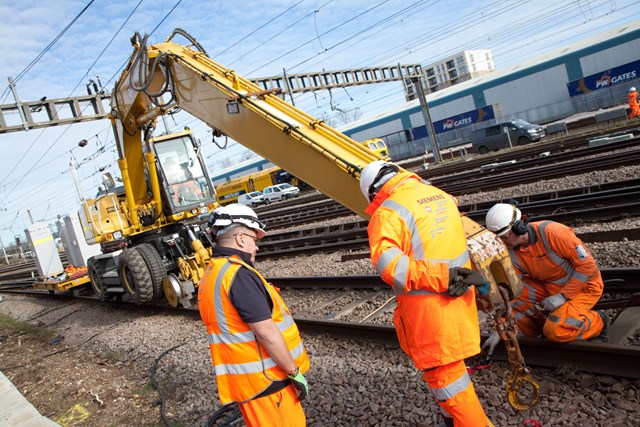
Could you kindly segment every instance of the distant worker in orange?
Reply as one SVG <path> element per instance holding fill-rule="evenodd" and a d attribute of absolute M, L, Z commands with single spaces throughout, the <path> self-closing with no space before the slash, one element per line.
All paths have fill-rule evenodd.
<path fill-rule="evenodd" d="M 537 337 L 541 335 L 553 341 L 560 342 L 595 339 L 606 342 L 610 317 L 603 311 L 591 310 L 601 297 L 604 286 L 601 275 L 594 259 L 584 244 L 567 225 L 551 221 L 527 222 L 518 208 L 514 204 L 498 203 L 489 210 L 486 216 L 486 227 L 500 237 L 509 249 L 510 257 L 517 272 L 523 283 L 523 292 L 513 303 L 513 309 L 519 330 L 527 337 Z M 490 355 L 499 339 L 495 330 L 483 346 L 483 350 Z"/>
<path fill-rule="evenodd" d="M 631 87 L 628 96 L 628 103 L 631 109 L 631 112 L 628 117 L 630 119 L 634 117 L 640 117 L 640 106 L 638 98 L 638 93 L 635 87 Z"/>
<path fill-rule="evenodd" d="M 300 401 L 304 400 L 308 393 L 307 382 L 303 374 L 309 370 L 310 362 L 297 327 L 278 291 L 254 268 L 255 256 L 258 250 L 258 241 L 265 235 L 264 226 L 252 209 L 247 206 L 232 204 L 214 210 L 210 222 L 217 244 L 213 249 L 212 257 L 199 285 L 198 296 L 198 305 L 201 317 L 208 331 L 210 350 L 215 370 L 219 399 L 222 404 L 237 402 L 247 427 L 300 427 L 306 425 L 306 418 Z"/>
<path fill-rule="evenodd" d="M 463 359 L 480 353 L 480 335 L 476 302 L 476 286 L 481 293 L 489 292 L 489 285 L 478 272 L 472 270 L 466 243 L 466 236 L 455 199 L 441 190 L 424 182 L 415 173 L 401 172 L 396 165 L 378 159 L 362 169 L 359 188 L 370 203 L 366 210 L 371 216 L 368 228 L 372 264 L 385 282 L 392 286 L 398 303 L 393 318 L 401 348 L 413 361 L 417 369 L 423 370 L 423 377 L 439 405 L 446 426 L 482 427 L 494 425 L 488 419 L 476 394 Z"/>

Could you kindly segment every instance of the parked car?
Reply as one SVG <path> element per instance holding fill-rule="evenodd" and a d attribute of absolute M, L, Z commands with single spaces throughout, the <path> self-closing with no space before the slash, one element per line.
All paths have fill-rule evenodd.
<path fill-rule="evenodd" d="M 300 193 L 299 188 L 291 185 L 287 183 L 283 183 L 267 187 L 263 189 L 264 203 L 268 204 L 272 202 L 277 201 L 285 200 L 292 197 L 298 197 Z"/>
<path fill-rule="evenodd" d="M 545 136 L 545 130 L 541 125 L 533 124 L 527 122 L 521 119 L 516 119 L 474 130 L 471 135 L 472 151 L 482 154 L 486 154 L 490 151 L 496 151 L 500 149 L 509 147 L 509 140 L 512 146 L 528 144 L 528 143 L 538 141 Z"/>
<path fill-rule="evenodd" d="M 254 208 L 260 205 L 265 203 L 265 201 L 263 193 L 259 191 L 255 191 L 249 193 L 243 194 L 238 197 L 238 203 L 244 205 Z"/>

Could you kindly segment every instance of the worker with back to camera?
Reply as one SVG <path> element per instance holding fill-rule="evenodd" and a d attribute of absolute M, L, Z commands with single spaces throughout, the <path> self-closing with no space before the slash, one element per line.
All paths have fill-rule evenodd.
<path fill-rule="evenodd" d="M 537 337 L 542 335 L 552 341 L 561 342 L 595 339 L 606 342 L 609 322 L 608 315 L 602 311 L 591 310 L 602 295 L 604 286 L 601 275 L 594 259 L 584 244 L 575 234 L 571 228 L 558 222 L 548 221 L 528 222 L 514 204 L 498 203 L 489 210 L 486 216 L 486 227 L 500 238 L 509 249 L 510 257 L 523 286 L 523 292 L 512 304 L 518 328 L 526 337 Z M 495 330 L 483 346 L 485 353 L 491 354 L 499 340 Z"/>
<path fill-rule="evenodd" d="M 631 87 L 628 96 L 628 104 L 631 108 L 631 112 L 628 117 L 630 119 L 634 117 L 640 117 L 640 104 L 638 98 L 638 93 L 635 87 Z"/>
<path fill-rule="evenodd" d="M 378 159 L 362 169 L 359 188 L 370 203 L 366 210 L 371 216 L 368 228 L 372 264 L 385 282 L 392 286 L 398 302 L 394 314 L 394 324 L 402 350 L 413 360 L 417 369 L 423 370 L 423 377 L 440 406 L 445 426 L 485 427 L 494 425 L 488 419 L 476 394 L 463 359 L 480 353 L 480 335 L 476 302 L 476 286 L 481 293 L 489 292 L 489 285 L 478 272 L 472 270 L 462 222 L 455 199 L 443 191 L 424 182 L 416 174 L 400 171 L 396 165 Z"/>
<path fill-rule="evenodd" d="M 306 418 L 301 403 L 308 394 L 307 381 L 303 375 L 310 368 L 310 362 L 298 330 L 289 311 L 277 290 L 254 267 L 259 240 L 265 236 L 264 225 L 250 207 L 236 204 L 231 204 L 214 210 L 209 221 L 218 246 L 213 248 L 211 260 L 199 285 L 198 304 L 200 314 L 209 334 L 209 343 L 217 381 L 219 399 L 222 404 L 237 402 L 247 427 L 286 426 L 297 427 L 306 425 Z"/>

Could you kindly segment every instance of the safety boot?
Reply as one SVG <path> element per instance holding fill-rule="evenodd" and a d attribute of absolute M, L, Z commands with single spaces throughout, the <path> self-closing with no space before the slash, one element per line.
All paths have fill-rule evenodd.
<path fill-rule="evenodd" d="M 603 327 L 601 333 L 598 337 L 594 338 L 593 341 L 607 343 L 609 340 L 608 336 L 608 332 L 610 324 L 610 319 L 608 315 L 602 310 L 597 310 L 597 313 L 601 316 L 603 323 Z"/>

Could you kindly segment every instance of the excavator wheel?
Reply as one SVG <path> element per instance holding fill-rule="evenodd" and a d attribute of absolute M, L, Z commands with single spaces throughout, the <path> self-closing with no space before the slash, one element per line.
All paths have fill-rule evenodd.
<path fill-rule="evenodd" d="M 148 302 L 153 299 L 153 282 L 148 268 L 144 258 L 136 246 L 129 249 L 125 249 L 120 256 L 120 263 L 118 271 L 120 279 L 132 301 L 137 304 Z"/>
<path fill-rule="evenodd" d="M 106 286 L 103 279 L 105 272 L 104 265 L 100 263 L 101 262 L 93 257 L 88 259 L 87 266 L 91 285 L 96 296 L 100 301 L 105 301 L 111 299 L 113 295 L 106 291 Z"/>
<path fill-rule="evenodd" d="M 162 281 L 165 276 L 165 272 L 162 260 L 158 252 L 153 245 L 145 243 L 138 245 L 135 247 L 143 258 L 149 271 L 153 286 L 153 299 L 160 299 L 164 296 Z"/>

